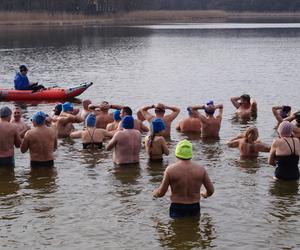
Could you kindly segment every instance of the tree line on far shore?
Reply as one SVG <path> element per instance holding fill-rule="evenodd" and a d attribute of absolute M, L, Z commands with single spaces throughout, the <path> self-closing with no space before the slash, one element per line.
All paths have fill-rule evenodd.
<path fill-rule="evenodd" d="M 0 0 L 0 10 L 5 11 L 38 11 L 61 12 L 65 12 L 91 14 L 100 14 L 123 12 L 142 10 L 220 10 L 236 12 L 237 11 L 266 12 L 293 12 L 300 11 L 300 0 Z"/>

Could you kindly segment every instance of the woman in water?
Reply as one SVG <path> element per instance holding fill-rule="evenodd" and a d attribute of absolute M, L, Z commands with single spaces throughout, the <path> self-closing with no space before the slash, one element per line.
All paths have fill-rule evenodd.
<path fill-rule="evenodd" d="M 298 166 L 300 151 L 300 146 L 299 139 L 293 138 L 292 133 L 293 127 L 291 123 L 287 121 L 283 121 L 279 126 L 277 132 L 278 130 L 279 137 L 272 143 L 271 150 L 269 156 L 268 163 L 273 166 L 277 166 L 275 170 L 275 178 L 283 180 L 295 180 L 299 179 L 299 170 Z"/>
<path fill-rule="evenodd" d="M 159 118 L 155 118 L 151 123 L 151 134 L 146 137 L 145 140 L 145 144 L 146 150 L 150 158 L 150 160 L 162 160 L 163 158 L 163 154 L 167 155 L 169 154 L 169 150 L 165 140 L 161 133 L 165 128 L 165 124 L 163 120 Z"/>
<path fill-rule="evenodd" d="M 70 135 L 71 138 L 81 138 L 83 147 L 83 149 L 101 149 L 103 145 L 103 141 L 105 137 L 109 137 L 113 136 L 110 133 L 103 129 L 99 129 L 95 127 L 96 125 L 96 118 L 95 114 L 89 114 L 86 119 L 85 121 L 86 127 L 84 130 L 76 131 L 72 132 Z"/>
<path fill-rule="evenodd" d="M 249 127 L 245 132 L 235 138 L 231 139 L 227 144 L 229 147 L 238 148 L 239 148 L 241 157 L 257 157 L 259 152 L 269 152 L 271 147 L 263 143 L 258 139 L 259 135 L 258 131 L 256 127 Z"/>

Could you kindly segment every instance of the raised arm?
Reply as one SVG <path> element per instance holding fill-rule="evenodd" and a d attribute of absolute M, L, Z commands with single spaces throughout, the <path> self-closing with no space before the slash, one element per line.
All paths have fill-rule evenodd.
<path fill-rule="evenodd" d="M 251 111 L 252 115 L 256 116 L 257 114 L 257 104 L 255 100 L 252 100 L 251 103 Z"/>
<path fill-rule="evenodd" d="M 206 198 L 210 196 L 214 193 L 214 187 L 206 171 L 205 171 L 204 175 L 203 184 L 206 190 L 205 191 L 200 193 L 203 198 Z"/>
<path fill-rule="evenodd" d="M 240 102 L 239 104 L 240 97 L 231 97 L 231 99 L 230 99 L 234 107 L 237 109 L 240 107 Z"/>
<path fill-rule="evenodd" d="M 218 109 L 218 113 L 216 117 L 217 118 L 222 119 L 223 109 L 223 104 L 218 104 L 220 105 L 216 105 L 215 108 Z"/>
<path fill-rule="evenodd" d="M 170 114 L 165 116 L 164 119 L 171 121 L 172 121 L 177 117 L 180 112 L 180 109 L 174 106 L 165 106 L 165 109 L 168 109 L 172 111 L 172 113 Z"/>
<path fill-rule="evenodd" d="M 144 117 L 145 119 L 146 120 L 150 122 L 151 122 L 151 120 L 155 117 L 151 114 L 150 114 L 148 110 L 155 108 L 155 105 L 148 105 L 150 106 L 145 106 L 139 109 L 139 110 Z"/>
<path fill-rule="evenodd" d="M 165 171 L 163 179 L 161 184 L 159 188 L 155 190 L 154 190 L 152 194 L 154 198 L 156 198 L 163 197 L 166 193 L 170 184 L 170 179 L 168 173 L 168 167 Z"/>
<path fill-rule="evenodd" d="M 274 116 L 278 122 L 282 122 L 283 120 L 278 111 L 282 109 L 282 106 L 273 106 L 272 108 L 272 112 Z"/>

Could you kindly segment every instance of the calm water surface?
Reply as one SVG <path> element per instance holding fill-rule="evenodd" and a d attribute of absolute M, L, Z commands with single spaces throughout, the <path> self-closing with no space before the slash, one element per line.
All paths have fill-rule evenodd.
<path fill-rule="evenodd" d="M 170 144 L 171 153 L 162 164 L 149 164 L 143 149 L 140 164 L 129 168 L 113 166 L 111 152 L 91 152 L 82 150 L 79 142 L 68 139 L 59 141 L 59 148 L 56 154 L 56 167 L 47 171 L 31 170 L 29 166 L 29 155 L 16 152 L 16 166 L 14 170 L 0 169 L 0 249 L 212 249 L 300 249 L 300 204 L 299 183 L 273 182 L 273 170 L 267 163 L 267 154 L 261 154 L 256 161 L 240 160 L 238 150 L 226 148 L 225 142 L 250 125 L 256 125 L 259 129 L 261 139 L 270 144 L 275 137 L 275 121 L 271 112 L 272 105 L 290 104 L 294 110 L 299 109 L 300 49 L 300 24 L 193 24 L 128 27 L 41 28 L 8 29 L 0 28 L 0 81 L 2 87 L 10 87 L 19 64 L 25 63 L 30 67 L 29 79 L 48 85 L 70 86 L 87 81 L 94 81 L 94 85 L 80 97 L 99 102 L 106 100 L 116 104 L 127 104 L 136 110 L 139 106 L 160 102 L 178 106 L 183 110 L 175 123 L 186 114 L 186 105 L 201 104 L 211 99 L 224 104 L 224 117 L 219 141 L 203 141 L 193 137 L 194 160 L 204 165 L 209 173 L 216 189 L 214 196 L 201 202 L 202 214 L 200 221 L 188 220 L 173 221 L 168 218 L 169 197 L 157 200 L 152 199 L 150 192 L 159 185 L 166 165 L 175 161 L 174 148 L 177 142 L 186 137 L 173 129 Z M 247 92 L 258 101 L 258 118 L 246 124 L 234 120 L 234 110 L 228 98 Z M 24 105 L 24 119 L 28 121 L 31 115 L 38 110 L 51 111 L 53 104 Z"/>

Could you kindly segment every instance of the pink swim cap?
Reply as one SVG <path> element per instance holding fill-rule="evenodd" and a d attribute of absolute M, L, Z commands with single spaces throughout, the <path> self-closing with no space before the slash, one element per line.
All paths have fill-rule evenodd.
<path fill-rule="evenodd" d="M 279 126 L 277 130 L 280 136 L 286 137 L 290 137 L 292 134 L 292 132 L 293 128 L 291 123 L 287 121 L 283 121 Z"/>

